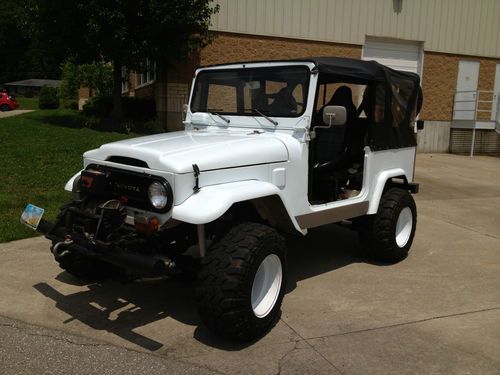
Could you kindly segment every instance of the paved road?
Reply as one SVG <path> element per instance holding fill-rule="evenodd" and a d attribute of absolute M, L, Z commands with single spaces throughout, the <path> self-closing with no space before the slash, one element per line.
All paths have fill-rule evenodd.
<path fill-rule="evenodd" d="M 33 112 L 33 110 L 12 110 L 10 111 L 0 112 L 0 119 L 3 118 L 10 117 L 26 113 L 31 112 Z"/>
<path fill-rule="evenodd" d="M 359 251 L 355 235 L 346 228 L 331 226 L 312 231 L 309 238 L 290 241 L 290 280 L 280 322 L 265 338 L 248 345 L 239 345 L 214 338 L 201 326 L 195 311 L 193 285 L 170 281 L 145 281 L 126 284 L 111 281 L 100 284 L 82 284 L 58 268 L 52 260 L 45 239 L 37 238 L 0 245 L 0 332 L 0 369 L 7 374 L 48 372 L 97 373 L 121 373 L 190 372 L 246 373 L 259 374 L 291 373 L 396 374 L 415 373 L 500 374 L 500 159 L 483 157 L 471 158 L 451 155 L 419 155 L 416 172 L 422 190 L 416 197 L 419 212 L 417 234 L 410 256 L 399 265 L 385 266 L 365 262 Z"/>
<path fill-rule="evenodd" d="M 0 362 L 2 374 L 51 374 L 173 374 L 218 374 L 209 369 L 180 360 L 174 359 L 166 360 L 162 357 L 122 348 L 107 343 L 69 334 L 61 331 L 41 327 L 6 318 L 0 316 Z"/>

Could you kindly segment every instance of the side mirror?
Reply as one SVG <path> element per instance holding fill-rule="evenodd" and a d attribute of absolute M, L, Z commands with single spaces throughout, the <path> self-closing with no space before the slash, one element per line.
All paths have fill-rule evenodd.
<path fill-rule="evenodd" d="M 344 125 L 347 120 L 347 115 L 346 108 L 342 106 L 337 106 L 333 105 L 331 106 L 326 106 L 323 111 L 323 122 L 328 125 L 328 127 L 335 125 Z"/>
<path fill-rule="evenodd" d="M 210 114 L 205 112 L 196 112 L 192 114 L 191 119 L 191 124 L 194 125 L 201 125 L 203 126 L 216 125 L 215 121 L 211 118 Z"/>

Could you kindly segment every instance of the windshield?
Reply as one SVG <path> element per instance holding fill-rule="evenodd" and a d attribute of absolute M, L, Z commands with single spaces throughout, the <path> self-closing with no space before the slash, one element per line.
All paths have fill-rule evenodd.
<path fill-rule="evenodd" d="M 268 116 L 281 117 L 299 117 L 304 113 L 306 104 L 310 73 L 308 68 L 304 66 L 281 66 L 277 67 L 209 70 L 202 71 L 197 75 L 191 105 L 191 112 L 209 112 L 224 115 L 255 116 L 261 113 Z"/>

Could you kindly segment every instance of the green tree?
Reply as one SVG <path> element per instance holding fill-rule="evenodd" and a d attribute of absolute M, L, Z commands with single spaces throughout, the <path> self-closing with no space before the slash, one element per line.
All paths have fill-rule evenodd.
<path fill-rule="evenodd" d="M 78 66 L 78 74 L 79 84 L 88 87 L 92 95 L 94 93 L 101 96 L 111 96 L 113 85 L 113 71 L 110 63 L 102 63 L 84 64 Z"/>
<path fill-rule="evenodd" d="M 212 0 L 189 0 L 179 1 L 171 0 L 167 1 L 157 0 L 150 0 L 150 8 L 149 21 L 142 30 L 143 38 L 146 42 L 145 49 L 145 55 L 156 62 L 156 76 L 155 95 L 157 112 L 159 123 L 167 127 L 167 102 L 165 86 L 167 82 L 169 69 L 175 64 L 184 61 L 188 58 L 193 58 L 197 52 L 211 42 L 212 36 L 209 30 L 211 16 L 219 11 L 219 6 L 211 7 Z"/>
<path fill-rule="evenodd" d="M 22 3 L 14 0 L 4 0 L 0 2 L 0 48 L 2 59 L 0 66 L 0 84 L 11 81 L 28 78 L 32 71 L 37 70 L 43 70 L 44 66 L 38 66 L 36 70 L 31 63 L 32 51 L 30 51 L 31 41 L 29 37 L 24 33 L 22 20 L 23 10 Z M 46 77 L 45 73 L 37 76 L 41 78 Z"/>
<path fill-rule="evenodd" d="M 60 97 L 64 99 L 77 99 L 78 93 L 78 89 L 82 86 L 88 87 L 91 95 L 110 96 L 112 91 L 113 83 L 112 67 L 108 63 L 76 64 L 70 59 L 64 63 L 62 68 L 61 83 L 59 90 Z"/>
<path fill-rule="evenodd" d="M 25 0 L 28 4 L 26 8 L 32 32 L 36 33 L 39 45 L 46 45 L 49 51 L 58 54 L 62 51 L 68 56 L 74 55 L 78 63 L 86 63 L 107 61 L 113 64 L 113 91 L 114 117 L 122 118 L 121 89 L 123 65 L 132 69 L 140 67 L 145 58 L 156 61 L 158 69 L 157 81 L 161 84 L 166 81 L 169 66 L 188 57 L 193 52 L 206 45 L 210 40 L 209 28 L 211 15 L 219 9 L 211 5 L 212 0 L 88 0 Z"/>
<path fill-rule="evenodd" d="M 62 67 L 61 84 L 59 88 L 59 94 L 60 98 L 65 99 L 69 99 L 73 100 L 78 98 L 78 90 L 80 86 L 79 70 L 78 66 L 71 61 L 72 60 L 67 60 Z"/>

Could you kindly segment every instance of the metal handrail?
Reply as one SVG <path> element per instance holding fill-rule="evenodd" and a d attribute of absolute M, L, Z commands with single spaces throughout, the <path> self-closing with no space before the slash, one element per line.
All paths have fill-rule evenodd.
<path fill-rule="evenodd" d="M 478 120 L 478 113 L 490 113 L 490 120 L 485 120 L 481 119 L 481 121 L 495 122 L 495 130 L 500 133 L 500 92 L 498 92 L 487 90 L 463 90 L 461 91 L 456 91 L 454 95 L 453 114 L 453 120 L 456 112 L 473 112 L 473 128 L 470 157 L 473 157 L 476 131 L 476 124 Z M 473 103 L 475 106 L 471 109 L 457 109 L 456 107 L 457 103 Z M 468 100 L 457 100 L 457 94 L 474 93 L 473 98 Z M 479 103 L 490 103 L 492 104 L 490 109 L 479 109 Z M 480 100 L 481 95 L 485 95 L 486 94 L 491 95 L 492 100 Z M 496 112 L 496 115 L 495 119 L 491 120 L 492 115 Z M 496 102 L 496 108 L 492 105 Z"/>

